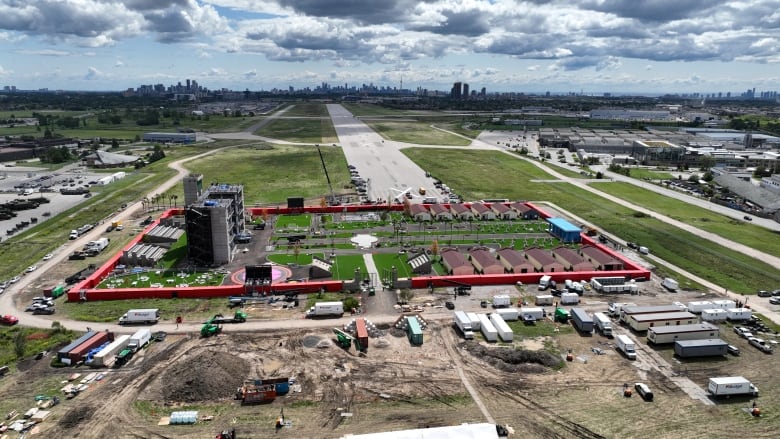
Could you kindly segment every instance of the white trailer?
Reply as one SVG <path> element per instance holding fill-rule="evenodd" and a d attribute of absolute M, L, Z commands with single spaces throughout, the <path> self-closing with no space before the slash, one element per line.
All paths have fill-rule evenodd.
<path fill-rule="evenodd" d="M 538 306 L 552 306 L 554 302 L 554 296 L 550 295 L 539 295 L 535 296 L 535 305 Z"/>
<path fill-rule="evenodd" d="M 692 324 L 675 326 L 665 326 L 653 327 L 648 329 L 647 338 L 648 343 L 659 344 L 664 344 L 673 343 L 677 341 L 697 340 L 706 339 L 715 339 L 719 337 L 719 328 L 709 323 L 696 323 Z"/>
<path fill-rule="evenodd" d="M 631 315 L 626 323 L 636 332 L 648 331 L 651 327 L 674 326 L 693 324 L 698 322 L 698 317 L 688 312 L 673 312 L 669 313 L 658 313 Z"/>
<path fill-rule="evenodd" d="M 678 282 L 675 280 L 671 278 L 666 278 L 661 282 L 661 286 L 662 286 L 668 290 L 674 292 L 678 290 L 679 286 Z"/>
<path fill-rule="evenodd" d="M 578 304 L 580 299 L 579 295 L 575 293 L 562 293 L 561 296 L 560 304 L 563 305 Z"/>
<path fill-rule="evenodd" d="M 492 313 L 490 316 L 490 320 L 493 325 L 497 331 L 499 337 L 505 342 L 511 342 L 513 339 L 513 332 L 503 319 L 498 313 Z"/>
<path fill-rule="evenodd" d="M 151 339 L 151 331 L 146 328 L 142 329 L 139 329 L 136 333 L 131 336 L 127 346 L 127 348 L 131 349 L 136 352 L 144 347 Z"/>
<path fill-rule="evenodd" d="M 624 307 L 635 306 L 637 305 L 634 303 L 626 303 L 614 302 L 609 304 L 608 310 L 608 314 L 613 317 L 620 317 Z"/>
<path fill-rule="evenodd" d="M 596 328 L 600 333 L 606 337 L 613 337 L 612 326 L 612 322 L 606 314 L 599 312 L 593 313 L 593 318 Z"/>
<path fill-rule="evenodd" d="M 550 286 L 551 276 L 549 275 L 543 275 L 540 279 L 539 281 L 538 290 L 543 291 L 541 290 L 545 290 Z"/>
<path fill-rule="evenodd" d="M 480 320 L 480 330 L 484 337 L 488 341 L 497 341 L 498 333 L 496 329 L 486 314 L 479 314 L 478 316 Z"/>
<path fill-rule="evenodd" d="M 714 300 L 712 301 L 713 305 L 713 309 L 722 309 L 726 310 L 736 308 L 737 305 L 735 301 L 731 300 Z"/>
<path fill-rule="evenodd" d="M 689 312 L 696 313 L 700 313 L 706 309 L 717 309 L 711 301 L 693 301 L 688 303 L 687 307 Z"/>
<path fill-rule="evenodd" d="M 636 360 L 636 344 L 629 336 L 621 334 L 616 337 L 616 348 L 620 351 L 624 353 L 628 359 L 632 360 Z"/>
<path fill-rule="evenodd" d="M 524 307 L 520 310 L 520 314 L 524 320 L 531 320 L 535 321 L 540 320 L 544 318 L 544 312 L 543 308 L 537 307 Z"/>
<path fill-rule="evenodd" d="M 750 319 L 752 315 L 752 311 L 747 308 L 732 308 L 726 310 L 727 314 L 727 319 L 732 321 L 741 320 L 746 320 Z"/>
<path fill-rule="evenodd" d="M 714 322 L 712 323 L 724 322 L 728 319 L 728 311 L 721 309 L 706 309 L 701 312 L 701 320 L 704 322 Z"/>
<path fill-rule="evenodd" d="M 738 396 L 742 395 L 758 397 L 759 391 L 757 387 L 753 385 L 750 381 L 740 376 L 735 376 L 733 377 L 718 377 L 710 378 L 708 384 L 708 389 L 709 393 L 716 397 L 723 396 Z"/>
<path fill-rule="evenodd" d="M 470 320 L 464 311 L 455 311 L 454 316 L 454 322 L 455 324 L 463 335 L 465 339 L 473 339 L 474 335 Z"/>
<path fill-rule="evenodd" d="M 154 324 L 158 322 L 160 317 L 159 309 L 130 309 L 119 319 L 118 324 Z"/>
<path fill-rule="evenodd" d="M 657 313 L 665 313 L 680 312 L 681 308 L 675 304 L 665 305 L 639 306 L 633 305 L 625 305 L 620 308 L 620 321 L 624 323 L 628 323 L 629 317 L 633 315 Z"/>
<path fill-rule="evenodd" d="M 480 329 L 480 321 L 477 314 L 473 312 L 468 312 L 466 314 L 470 321 L 471 325 L 473 331 L 476 331 Z"/>
<path fill-rule="evenodd" d="M 317 317 L 341 317 L 344 312 L 343 307 L 343 303 L 339 301 L 335 301 L 331 302 L 316 302 L 314 306 L 307 311 L 306 316 L 310 318 Z"/>
<path fill-rule="evenodd" d="M 498 310 L 497 308 L 496 313 L 500 315 L 504 321 L 515 321 L 519 319 L 519 310 L 516 308 L 503 308 Z"/>
<path fill-rule="evenodd" d="M 88 364 L 92 367 L 110 367 L 115 360 L 115 356 L 127 346 L 130 340 L 130 335 L 122 335 L 118 337 L 111 343 L 92 357 L 92 361 Z"/>
<path fill-rule="evenodd" d="M 494 308 L 498 308 L 507 307 L 511 306 L 511 297 L 508 295 L 495 295 L 492 300 L 492 304 Z"/>

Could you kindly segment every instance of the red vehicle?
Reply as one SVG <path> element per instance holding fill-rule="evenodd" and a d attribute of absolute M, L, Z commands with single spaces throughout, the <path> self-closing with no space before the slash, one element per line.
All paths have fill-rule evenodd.
<path fill-rule="evenodd" d="M 11 326 L 17 324 L 18 322 L 18 318 L 14 316 L 10 315 L 3 315 L 5 316 L 0 316 L 0 324 Z"/>

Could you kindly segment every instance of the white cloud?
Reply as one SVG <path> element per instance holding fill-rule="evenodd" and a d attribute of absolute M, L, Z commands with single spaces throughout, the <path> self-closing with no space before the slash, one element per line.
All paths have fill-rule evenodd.
<path fill-rule="evenodd" d="M 119 60 L 116 60 L 114 67 L 123 67 L 125 65 L 123 61 Z"/>
<path fill-rule="evenodd" d="M 96 80 L 101 79 L 105 76 L 103 72 L 94 67 L 90 66 L 89 68 L 88 66 L 87 72 L 84 76 L 85 81 L 86 80 Z"/>

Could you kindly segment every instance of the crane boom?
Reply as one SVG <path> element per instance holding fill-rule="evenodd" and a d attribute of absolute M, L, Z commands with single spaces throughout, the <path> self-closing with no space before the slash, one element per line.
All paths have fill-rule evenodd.
<path fill-rule="evenodd" d="M 336 204 L 336 198 L 335 194 L 327 169 L 319 144 L 315 144 L 321 161 L 330 191 L 331 199 L 329 204 L 334 205 Z"/>

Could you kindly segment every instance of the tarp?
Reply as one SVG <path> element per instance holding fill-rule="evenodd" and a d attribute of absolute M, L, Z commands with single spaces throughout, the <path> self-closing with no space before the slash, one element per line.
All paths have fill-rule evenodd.
<path fill-rule="evenodd" d="M 455 426 L 427 428 L 377 433 L 362 434 L 343 436 L 339 439 L 499 439 L 495 424 L 480 423 L 482 424 L 466 424 Z"/>

